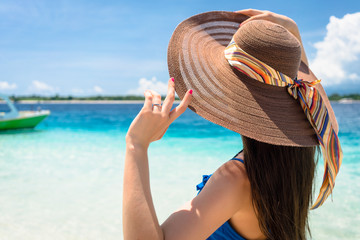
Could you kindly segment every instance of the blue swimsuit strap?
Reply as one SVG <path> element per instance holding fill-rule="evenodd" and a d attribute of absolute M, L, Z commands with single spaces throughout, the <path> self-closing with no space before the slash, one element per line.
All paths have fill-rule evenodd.
<path fill-rule="evenodd" d="M 243 151 L 242 149 L 239 153 L 238 153 L 231 159 L 229 160 L 236 160 L 242 162 L 244 165 L 244 160 L 239 158 L 237 158 L 235 157 Z"/>
<path fill-rule="evenodd" d="M 239 158 L 233 158 L 229 160 L 236 160 L 242 162 L 244 165 L 244 160 Z"/>
<path fill-rule="evenodd" d="M 202 190 L 209 179 L 212 175 L 212 174 L 208 175 L 203 175 L 203 178 L 202 182 L 197 185 L 196 186 L 197 191 L 199 191 L 198 194 L 199 194 L 201 190 Z M 244 164 L 244 160 L 239 158 L 236 158 L 237 155 L 242 152 L 242 150 L 237 154 L 231 159 L 230 158 L 230 162 L 231 160 L 235 160 L 239 161 Z"/>

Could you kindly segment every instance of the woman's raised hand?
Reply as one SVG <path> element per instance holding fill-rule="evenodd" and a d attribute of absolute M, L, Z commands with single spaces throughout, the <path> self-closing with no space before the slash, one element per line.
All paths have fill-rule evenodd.
<path fill-rule="evenodd" d="M 168 82 L 168 90 L 167 95 L 162 105 L 161 104 L 161 96 L 157 92 L 150 90 L 145 91 L 145 101 L 143 107 L 130 126 L 126 136 L 126 143 L 142 147 L 147 148 L 151 142 L 161 139 L 165 133 L 170 124 L 184 112 L 191 101 L 192 95 L 192 90 L 188 90 L 180 104 L 171 111 L 175 97 L 175 86 L 174 79 L 170 78 Z"/>
<path fill-rule="evenodd" d="M 251 9 L 247 9 L 243 10 L 236 11 L 236 12 L 244 15 L 249 16 L 249 18 L 239 25 L 242 26 L 250 21 L 257 20 L 266 20 L 280 25 L 284 27 L 298 39 L 301 45 L 302 53 L 301 60 L 307 65 L 308 65 L 308 61 L 303 47 L 299 30 L 297 25 L 295 21 L 288 17 L 283 15 L 278 14 L 268 11 L 264 10 Z"/>
<path fill-rule="evenodd" d="M 242 25 L 243 25 L 250 21 L 257 20 L 266 20 L 280 25 L 284 27 L 289 31 L 294 34 L 298 34 L 298 29 L 297 25 L 294 20 L 286 16 L 278 14 L 268 11 L 252 9 L 246 9 L 244 10 L 236 11 L 236 13 L 239 13 L 250 17 L 241 24 Z"/>

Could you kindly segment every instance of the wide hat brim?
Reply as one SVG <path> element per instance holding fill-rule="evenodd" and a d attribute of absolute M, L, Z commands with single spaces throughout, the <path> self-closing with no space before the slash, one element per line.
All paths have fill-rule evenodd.
<path fill-rule="evenodd" d="M 240 134 L 259 141 L 277 145 L 298 146 L 313 146 L 319 144 L 315 133 L 298 101 L 289 95 L 285 87 L 272 86 L 253 79 L 232 68 L 224 56 L 224 49 L 229 43 L 242 22 L 249 17 L 232 12 L 218 11 L 213 11 L 192 16 L 179 24 L 172 35 L 168 49 L 168 65 L 170 76 L 175 78 L 175 91 L 181 100 L 188 89 L 193 89 L 193 96 L 189 108 L 207 120 L 236 132 Z M 335 116 L 325 92 L 321 84 L 314 86 L 319 92 L 328 111 L 333 128 L 338 132 L 338 127 Z M 317 79 L 310 69 L 302 61 L 298 73 L 298 79 L 311 82 Z"/>

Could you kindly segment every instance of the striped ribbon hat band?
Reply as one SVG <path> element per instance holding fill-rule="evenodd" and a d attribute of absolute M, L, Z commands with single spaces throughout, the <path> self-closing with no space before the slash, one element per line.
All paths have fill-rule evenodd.
<path fill-rule="evenodd" d="M 323 204 L 334 188 L 336 176 L 339 170 L 342 160 L 342 151 L 338 137 L 329 119 L 329 113 L 318 90 L 312 87 L 321 81 L 317 80 L 309 82 L 291 78 L 267 65 L 244 51 L 232 40 L 225 49 L 225 57 L 231 66 L 246 75 L 258 81 L 266 84 L 275 86 L 286 87 L 289 94 L 296 99 L 299 99 L 300 104 L 307 118 L 314 129 L 321 147 L 324 160 L 324 172 L 323 181 L 319 195 L 316 200 L 311 209 L 315 209 Z"/>

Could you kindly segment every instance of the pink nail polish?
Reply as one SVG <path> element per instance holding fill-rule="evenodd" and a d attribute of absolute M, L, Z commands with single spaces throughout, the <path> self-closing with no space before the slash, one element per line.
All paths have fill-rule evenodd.
<path fill-rule="evenodd" d="M 189 92 L 191 95 L 193 92 L 192 88 Z"/>
<path fill-rule="evenodd" d="M 174 78 L 172 76 L 171 80 L 174 82 Z"/>

